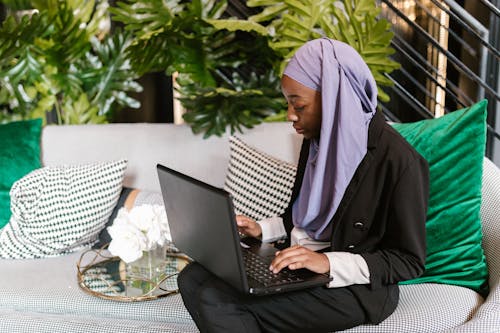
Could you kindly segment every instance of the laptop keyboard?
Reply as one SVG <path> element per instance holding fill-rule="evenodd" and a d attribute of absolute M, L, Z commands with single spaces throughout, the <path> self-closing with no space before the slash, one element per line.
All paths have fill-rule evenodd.
<path fill-rule="evenodd" d="M 265 260 L 264 258 L 248 250 L 244 249 L 242 250 L 244 259 L 246 271 L 249 276 L 255 280 L 261 283 L 266 287 L 303 281 L 304 280 L 292 271 L 286 268 L 281 270 L 279 273 L 275 274 L 269 270 L 269 266 L 270 262 Z"/>

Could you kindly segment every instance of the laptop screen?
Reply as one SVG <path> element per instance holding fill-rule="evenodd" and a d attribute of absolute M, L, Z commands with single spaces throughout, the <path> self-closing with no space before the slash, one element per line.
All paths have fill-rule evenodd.
<path fill-rule="evenodd" d="M 157 166 L 161 190 L 168 219 L 173 242 L 177 248 L 201 264 L 208 270 L 241 291 L 248 289 L 248 285 L 241 260 L 240 240 L 238 236 L 234 212 L 231 199 L 228 193 L 223 190 L 204 183 L 159 164 Z"/>

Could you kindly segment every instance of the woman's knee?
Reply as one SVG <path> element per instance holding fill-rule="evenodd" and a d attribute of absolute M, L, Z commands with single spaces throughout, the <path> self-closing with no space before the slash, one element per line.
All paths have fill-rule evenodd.
<path fill-rule="evenodd" d="M 177 278 L 177 283 L 179 290 L 180 294 L 190 294 L 194 292 L 202 283 L 202 279 L 204 278 L 205 274 L 204 270 L 198 263 L 192 262 L 183 269 L 179 274 Z"/>

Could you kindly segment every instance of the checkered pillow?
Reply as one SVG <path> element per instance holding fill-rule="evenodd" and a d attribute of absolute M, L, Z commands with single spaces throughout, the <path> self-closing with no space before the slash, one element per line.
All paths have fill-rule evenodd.
<path fill-rule="evenodd" d="M 229 137 L 230 149 L 230 158 L 229 165 L 225 181 L 224 189 L 232 195 L 236 213 L 248 216 L 256 220 L 279 215 L 284 211 L 290 200 L 296 173 L 296 166 L 273 157 L 261 152 L 235 137 Z"/>
<path fill-rule="evenodd" d="M 13 184 L 10 194 L 12 216 L 6 227 L 0 231 L 0 257 L 16 259 L 51 257 L 64 254 L 78 250 L 95 242 L 99 233 L 108 220 L 119 197 L 127 161 L 126 160 L 99 163 L 77 166 L 45 167 L 32 172 Z"/>

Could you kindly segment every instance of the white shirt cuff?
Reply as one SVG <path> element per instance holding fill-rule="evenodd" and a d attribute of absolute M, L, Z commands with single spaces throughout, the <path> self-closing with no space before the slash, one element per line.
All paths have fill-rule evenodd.
<path fill-rule="evenodd" d="M 325 252 L 324 254 L 328 257 L 330 265 L 330 277 L 332 277 L 332 281 L 326 286 L 329 288 L 343 287 L 355 284 L 370 284 L 370 273 L 366 262 L 361 255 L 347 252 Z"/>
<path fill-rule="evenodd" d="M 262 242 L 272 242 L 286 237 L 286 231 L 284 227 L 282 218 L 277 216 L 276 217 L 272 217 L 258 221 L 257 222 L 260 226 L 262 230 Z"/>

